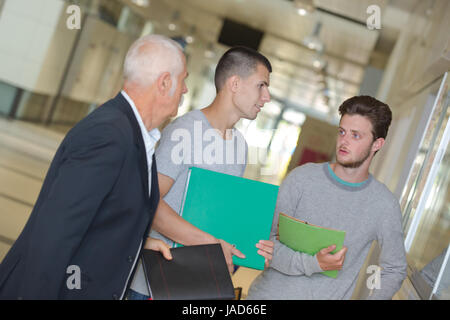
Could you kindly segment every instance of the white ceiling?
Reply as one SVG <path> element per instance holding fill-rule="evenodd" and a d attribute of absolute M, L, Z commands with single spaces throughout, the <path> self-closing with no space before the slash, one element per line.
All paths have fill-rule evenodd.
<path fill-rule="evenodd" d="M 186 33 L 194 25 L 196 30 L 195 36 L 206 43 L 216 43 L 225 17 L 264 31 L 265 35 L 259 49 L 263 54 L 267 55 L 273 65 L 271 89 L 283 98 L 291 97 L 311 97 L 303 99 L 302 105 L 314 105 L 316 94 L 325 93 L 330 99 L 329 103 L 334 111 L 343 100 L 359 93 L 359 87 L 364 75 L 365 68 L 375 56 L 387 58 L 395 42 L 401 24 L 420 0 L 312 0 L 318 9 L 312 15 L 300 16 L 294 8 L 292 1 L 284 0 L 150 0 L 150 7 L 138 10 L 154 22 L 156 27 L 164 29 L 172 19 L 174 12 L 178 11 Z M 318 21 L 322 24 L 319 37 L 326 47 L 322 58 L 327 61 L 325 88 L 320 81 L 323 75 L 314 68 L 313 63 L 318 54 L 301 43 L 310 34 Z M 369 14 L 365 11 L 369 5 L 377 5 L 381 8 L 383 30 L 370 30 L 364 25 Z M 389 17 L 388 21 L 383 21 L 383 17 Z M 222 46 L 215 44 L 220 51 Z M 122 0 L 129 3 L 131 0 Z"/>
<path fill-rule="evenodd" d="M 370 54 L 374 47 L 378 37 L 378 31 L 368 30 L 365 26 L 344 20 L 333 15 L 320 12 L 307 16 L 298 15 L 291 2 L 286 0 L 216 0 L 212 1 L 198 0 L 162 0 L 174 10 L 179 10 L 184 20 L 189 24 L 196 25 L 197 29 L 207 40 L 214 41 L 218 37 L 222 23 L 222 18 L 226 17 L 230 19 L 264 31 L 271 36 L 300 45 L 302 40 L 311 33 L 317 20 L 322 22 L 323 26 L 319 37 L 325 42 L 327 54 L 351 60 L 363 64 L 367 64 Z M 349 12 L 352 18 L 367 16 L 365 3 L 379 4 L 382 8 L 387 0 L 315 0 L 319 5 L 329 11 Z"/>

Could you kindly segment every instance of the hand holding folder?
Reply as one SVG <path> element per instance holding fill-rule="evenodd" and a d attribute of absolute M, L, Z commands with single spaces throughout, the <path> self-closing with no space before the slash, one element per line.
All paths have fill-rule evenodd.
<path fill-rule="evenodd" d="M 163 241 L 159 239 L 151 238 L 153 237 L 148 237 L 145 244 L 144 249 L 156 251 L 160 252 L 166 260 L 172 260 L 172 256 L 170 251 L 170 247 Z"/>
<path fill-rule="evenodd" d="M 219 243 L 220 243 L 224 254 L 227 265 L 230 273 L 232 273 L 234 269 L 233 258 L 235 256 L 239 258 L 244 259 L 246 258 L 244 254 L 240 251 L 238 250 L 234 244 L 231 244 L 222 239 L 219 239 Z"/>
<path fill-rule="evenodd" d="M 336 245 L 332 245 L 323 249 L 316 253 L 317 259 L 322 270 L 326 271 L 337 270 L 341 270 L 343 266 L 345 258 L 346 253 L 348 248 L 343 246 L 342 249 L 333 254 L 330 253 L 336 250 Z"/>
<path fill-rule="evenodd" d="M 279 241 L 293 250 L 311 255 L 317 255 L 319 263 L 322 262 L 321 266 L 322 270 L 325 270 L 322 274 L 333 278 L 337 278 L 338 270 L 334 267 L 342 268 L 345 255 L 347 249 L 342 250 L 345 237 L 345 231 L 336 230 L 313 225 L 289 216 L 280 212 L 279 221 Z M 322 265 L 327 266 L 326 270 L 322 268 Z"/>

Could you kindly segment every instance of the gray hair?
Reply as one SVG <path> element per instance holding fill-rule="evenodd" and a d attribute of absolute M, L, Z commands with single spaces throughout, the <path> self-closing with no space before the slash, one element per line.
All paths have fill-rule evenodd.
<path fill-rule="evenodd" d="M 174 41 L 166 37 L 159 35 L 147 35 L 136 40 L 131 46 L 125 58 L 123 75 L 124 75 L 125 82 L 129 82 L 139 86 L 144 87 L 152 85 L 157 78 L 164 72 L 169 72 L 173 83 L 170 93 L 172 96 L 177 86 L 177 78 L 183 69 L 182 53 L 182 49 L 180 45 Z"/>

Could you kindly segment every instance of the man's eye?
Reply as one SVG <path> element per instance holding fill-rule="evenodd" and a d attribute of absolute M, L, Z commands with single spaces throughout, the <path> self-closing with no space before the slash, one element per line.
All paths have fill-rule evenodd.
<path fill-rule="evenodd" d="M 353 136 L 355 139 L 359 139 L 360 135 L 359 137 L 359 134 L 355 134 L 357 133 L 353 134 Z"/>

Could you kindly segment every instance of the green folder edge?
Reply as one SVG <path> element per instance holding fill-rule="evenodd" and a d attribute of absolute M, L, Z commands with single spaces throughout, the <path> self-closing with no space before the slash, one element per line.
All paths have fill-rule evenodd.
<path fill-rule="evenodd" d="M 331 253 L 333 254 L 342 249 L 344 243 L 346 231 L 329 229 L 308 224 L 282 213 L 279 214 L 279 230 L 280 242 L 293 250 L 311 255 L 315 255 L 318 251 L 331 245 L 335 244 L 336 248 Z M 322 234 L 327 236 L 329 241 L 334 242 L 328 244 L 327 240 L 320 240 L 323 242 L 320 249 L 300 249 L 303 244 L 298 234 L 299 232 L 307 236 Z M 323 275 L 333 278 L 336 278 L 338 274 L 338 270 L 330 270 L 322 272 Z"/>
<path fill-rule="evenodd" d="M 256 255 L 260 262 L 256 265 L 247 262 L 248 260 L 248 255 L 246 255 L 246 259 L 242 259 L 236 256 L 233 256 L 233 263 L 236 265 L 250 268 L 260 270 L 264 270 L 265 266 L 265 258 L 256 253 Z M 192 171 L 195 170 L 204 171 L 208 171 L 214 174 L 223 175 L 228 175 L 223 173 L 195 167 L 190 167 L 188 175 L 186 181 L 183 199 L 182 204 L 180 208 L 180 216 L 182 216 L 188 192 L 188 187 Z M 272 186 L 276 192 L 274 192 L 274 196 L 273 207 L 271 211 L 274 212 L 275 210 L 277 194 L 278 194 L 279 186 L 254 180 L 246 179 L 246 180 L 254 181 L 256 183 L 263 183 Z M 258 240 L 270 240 L 270 233 L 272 225 L 273 213 L 267 228 L 264 232 L 267 236 Z M 176 243 L 174 241 L 173 247 L 175 248 L 183 246 L 182 244 Z M 233 176 L 234 178 L 241 179 L 245 179 L 241 177 Z M 256 241 L 254 245 L 255 252 L 259 249 L 255 248 Z M 236 247 L 239 249 L 239 246 Z"/>

